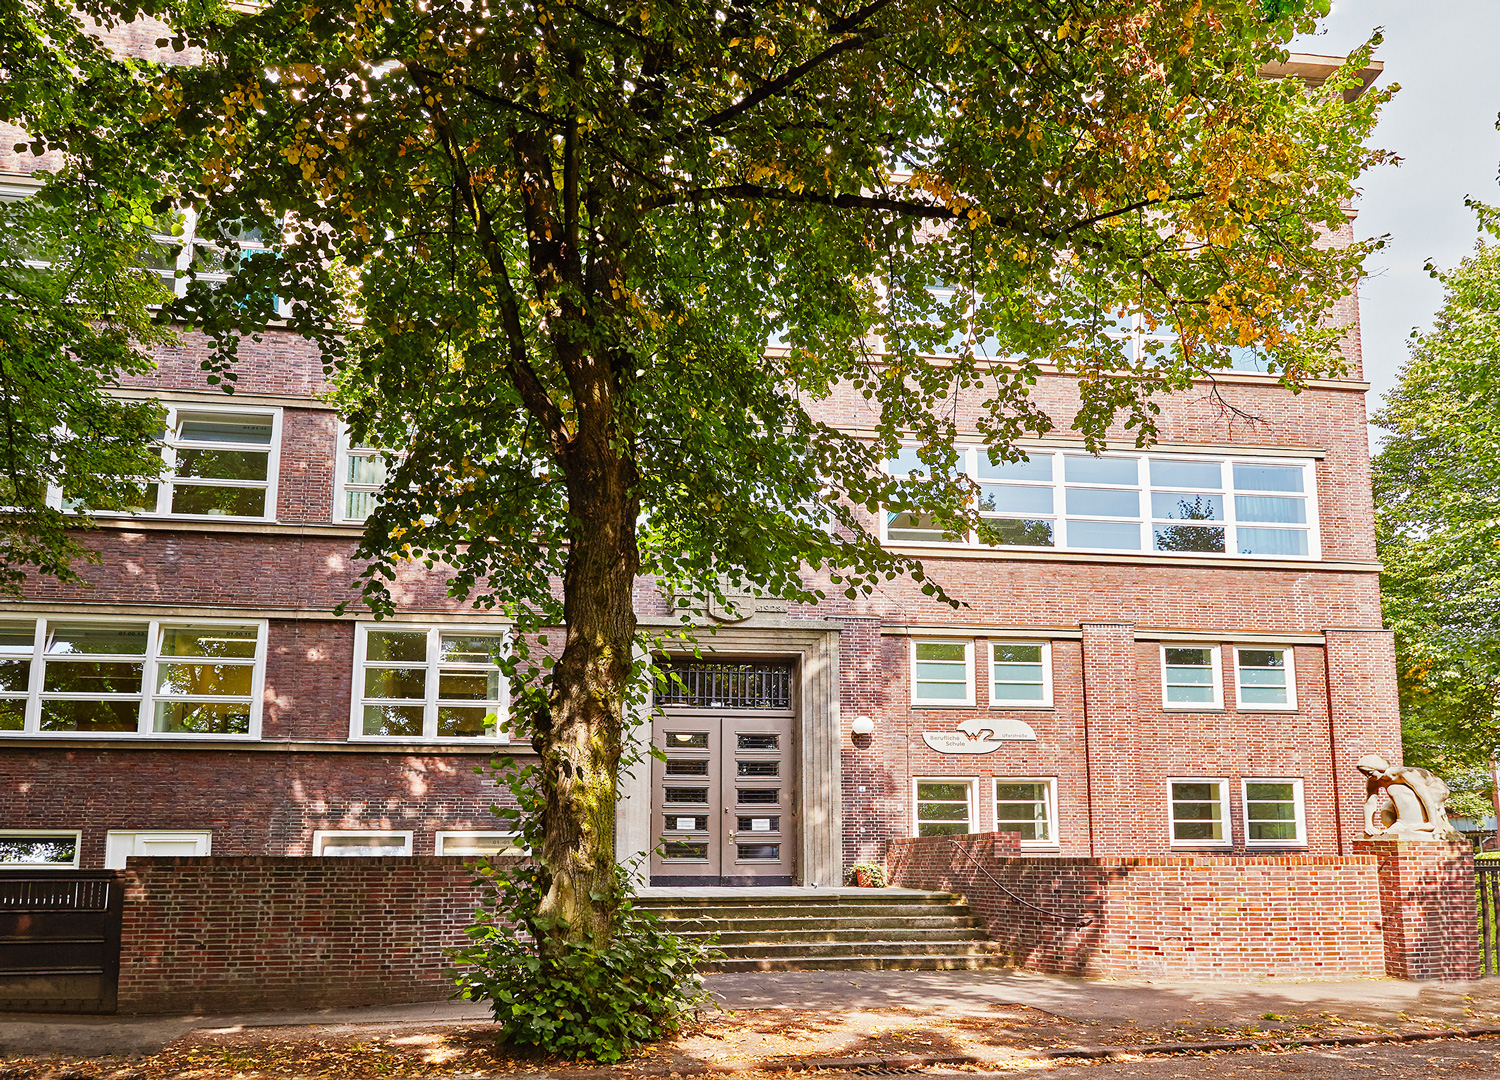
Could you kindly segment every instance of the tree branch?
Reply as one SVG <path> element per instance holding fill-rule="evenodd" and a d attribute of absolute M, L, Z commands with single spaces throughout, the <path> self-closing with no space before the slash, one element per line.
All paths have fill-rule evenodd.
<path fill-rule="evenodd" d="M 889 211 L 903 216 L 931 220 L 955 220 L 961 215 L 943 206 L 876 196 L 795 192 L 785 188 L 771 188 L 745 183 L 687 190 L 649 203 L 643 208 L 649 210 L 686 202 L 744 200 L 759 200 L 820 205 L 843 209 L 861 209 Z"/>

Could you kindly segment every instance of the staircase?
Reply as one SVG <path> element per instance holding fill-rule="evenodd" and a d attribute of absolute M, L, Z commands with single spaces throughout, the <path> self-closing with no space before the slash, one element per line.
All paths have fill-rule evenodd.
<path fill-rule="evenodd" d="M 717 935 L 714 947 L 724 955 L 705 968 L 717 972 L 808 970 L 941 970 L 1004 967 L 1006 962 L 973 918 L 967 904 L 953 894 L 900 889 L 836 889 L 720 890 L 653 891 L 637 899 L 636 905 L 662 918 L 668 929 L 689 939 L 707 940 Z"/>

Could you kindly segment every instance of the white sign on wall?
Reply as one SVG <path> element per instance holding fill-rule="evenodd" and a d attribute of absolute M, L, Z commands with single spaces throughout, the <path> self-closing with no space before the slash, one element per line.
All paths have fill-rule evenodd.
<path fill-rule="evenodd" d="M 921 734 L 925 745 L 939 753 L 957 755 L 982 755 L 992 753 L 1008 741 L 1036 741 L 1035 731 L 1030 725 L 1018 720 L 986 717 L 967 720 L 958 725 L 958 730 L 949 732 L 925 731 Z"/>

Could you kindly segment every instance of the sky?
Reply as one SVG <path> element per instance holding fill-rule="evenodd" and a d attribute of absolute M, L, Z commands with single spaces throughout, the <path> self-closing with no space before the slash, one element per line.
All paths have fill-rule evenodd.
<path fill-rule="evenodd" d="M 1373 385 L 1367 401 L 1372 412 L 1396 381 L 1413 328 L 1428 330 L 1442 301 L 1442 288 L 1422 268 L 1429 259 L 1442 268 L 1452 267 L 1472 250 L 1479 234 L 1473 213 L 1463 205 L 1466 195 L 1500 205 L 1500 134 L 1495 128 L 1500 96 L 1494 50 L 1500 41 L 1500 0 L 1334 0 L 1332 11 L 1317 34 L 1297 38 L 1293 50 L 1341 56 L 1364 41 L 1377 26 L 1384 29 L 1384 41 L 1374 55 L 1386 65 L 1378 85 L 1400 84 L 1401 89 L 1383 111 L 1371 143 L 1396 152 L 1404 161 L 1398 168 L 1384 167 L 1365 175 L 1355 228 L 1360 236 L 1390 235 L 1390 245 L 1369 259 L 1360 297 L 1365 376 Z"/>

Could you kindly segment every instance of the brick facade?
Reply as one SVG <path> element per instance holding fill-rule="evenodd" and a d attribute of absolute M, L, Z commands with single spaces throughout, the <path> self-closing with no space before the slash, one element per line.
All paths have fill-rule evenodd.
<path fill-rule="evenodd" d="M 1406 841 L 1360 838 L 1353 849 L 1378 861 L 1386 970 L 1391 977 L 1406 979 L 1477 979 L 1481 974 L 1475 903 L 1476 892 L 1473 852 L 1466 841 Z"/>

